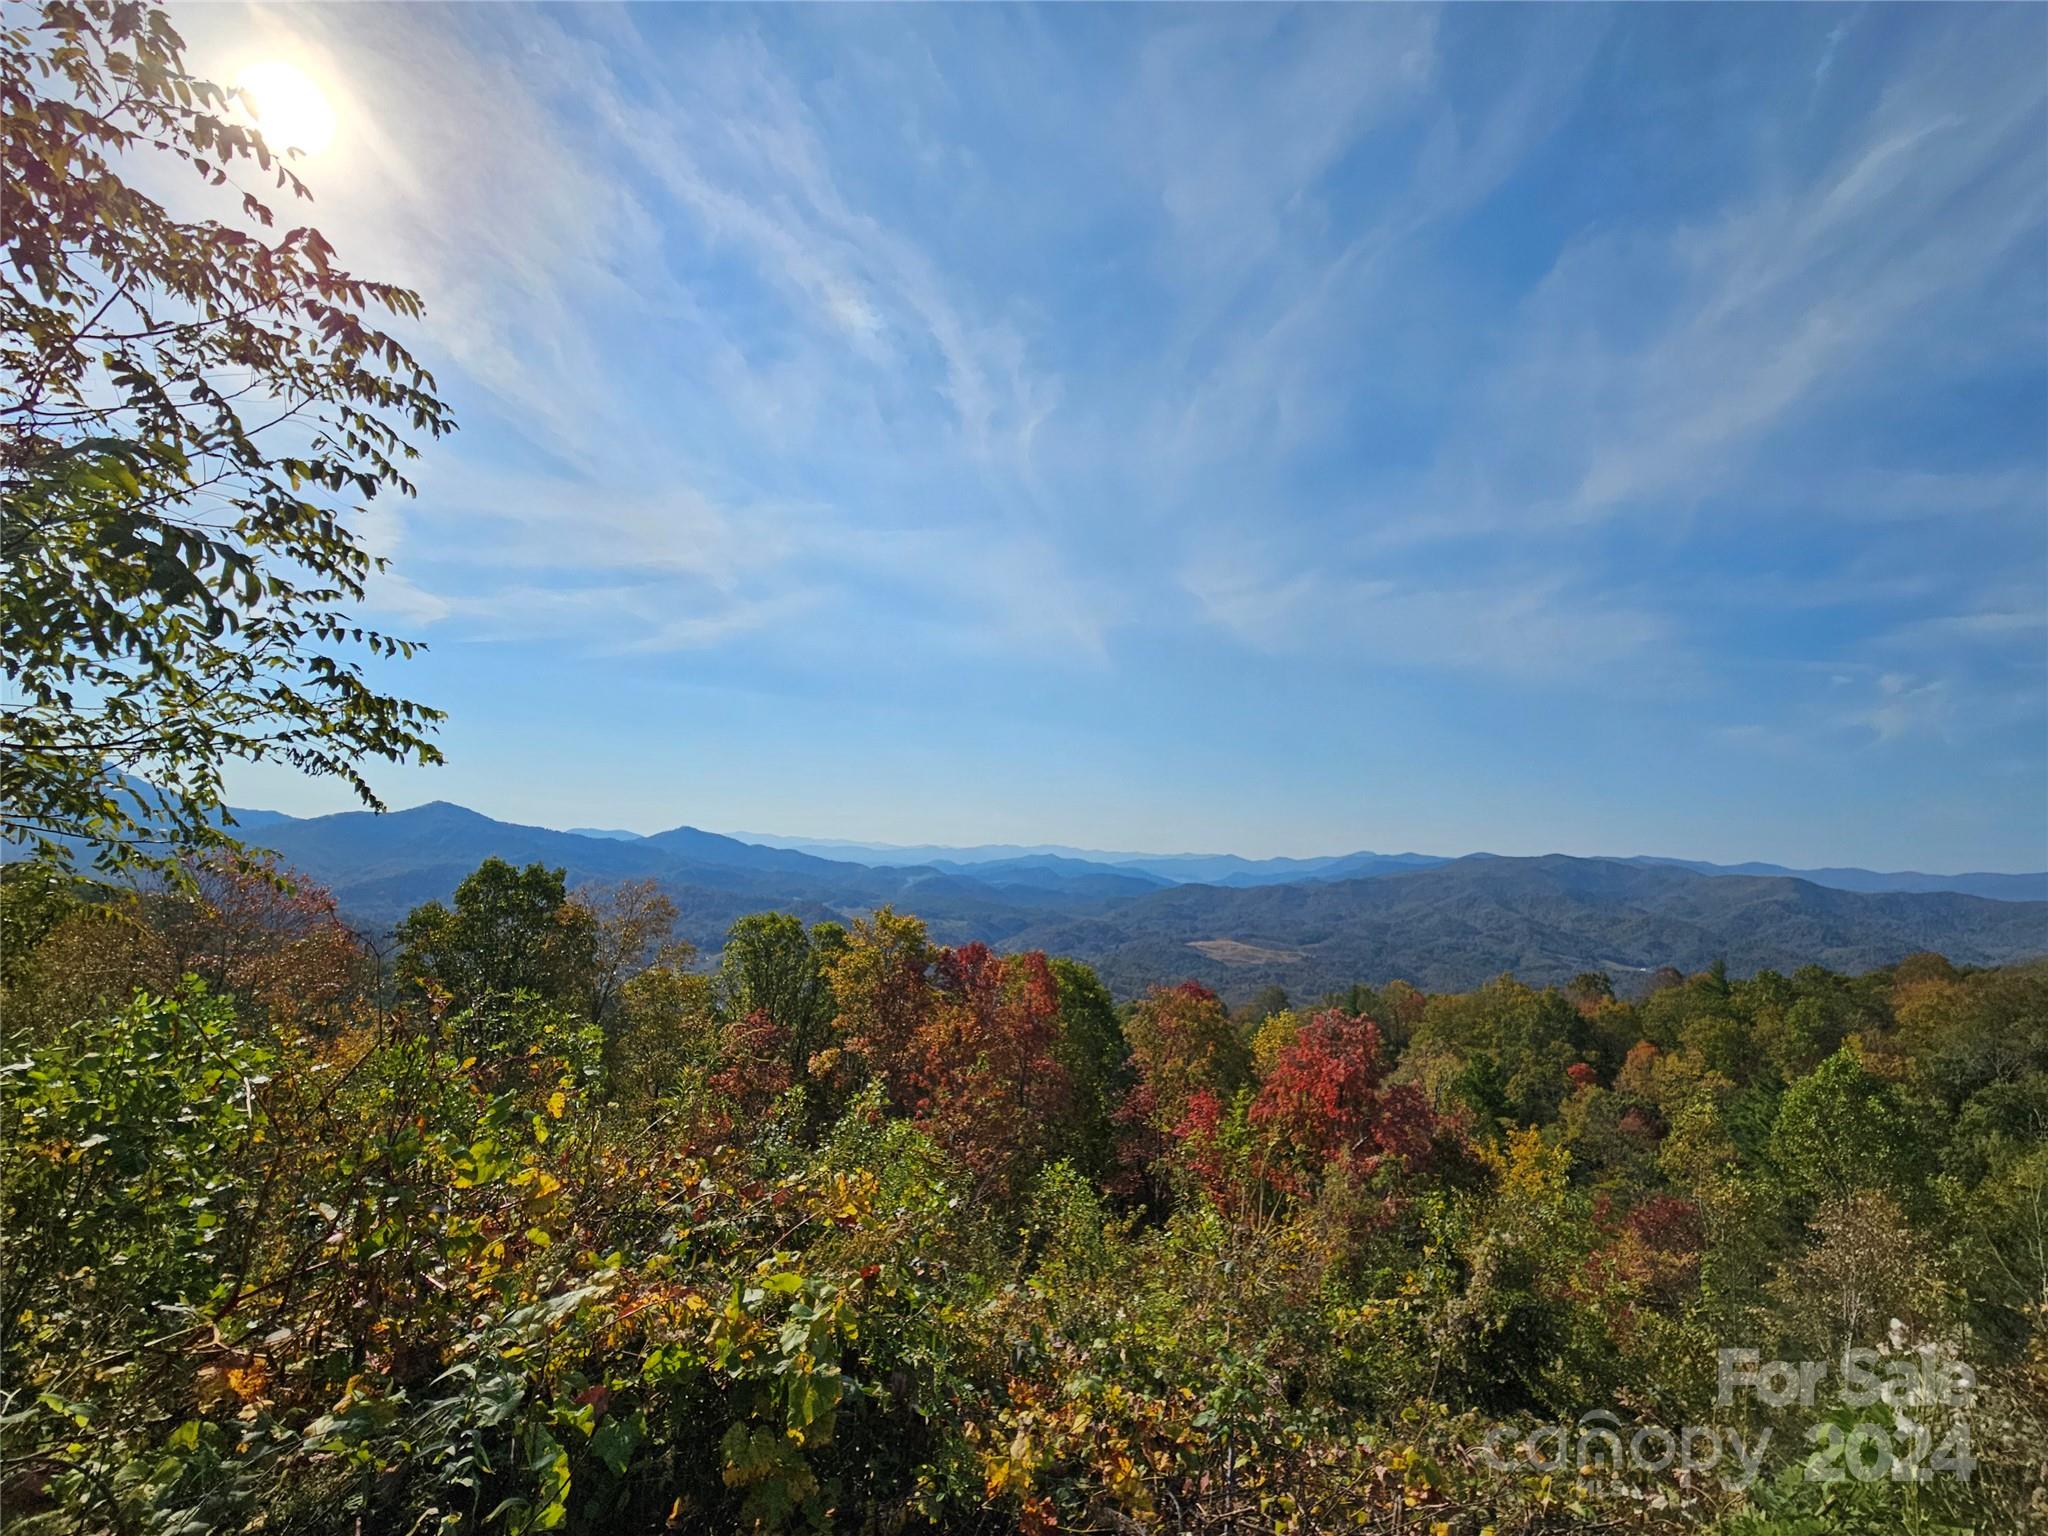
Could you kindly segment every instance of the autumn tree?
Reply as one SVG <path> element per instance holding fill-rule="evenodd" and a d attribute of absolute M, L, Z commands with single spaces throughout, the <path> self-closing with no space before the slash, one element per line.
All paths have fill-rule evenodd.
<path fill-rule="evenodd" d="M 1306 1189 L 1328 1172 L 1370 1176 L 1387 1157 L 1415 1166 L 1425 1163 L 1442 1128 L 1418 1089 L 1412 1084 L 1385 1086 L 1380 1033 L 1374 1021 L 1327 1009 L 1303 1021 L 1280 1049 L 1249 1107 L 1248 1122 L 1261 1137 L 1265 1161 L 1284 1185 Z"/>
<path fill-rule="evenodd" d="M 338 1021 L 373 987 L 376 966 L 356 934 L 341 919 L 332 894 L 270 861 L 255 863 L 218 855 L 190 860 L 183 881 L 111 901 L 78 901 L 18 959 L 19 1013 L 59 1024 L 124 1004 L 137 989 L 170 997 L 187 975 L 198 978 L 214 995 L 228 997 L 245 1015 L 301 1024 Z"/>
<path fill-rule="evenodd" d="M 1396 979 L 1377 989 L 1357 982 L 1342 992 L 1327 995 L 1318 1006 L 1374 1019 L 1380 1028 L 1383 1044 L 1396 1054 L 1405 1046 L 1424 1013 L 1428 996 L 1406 981 Z"/>
<path fill-rule="evenodd" d="M 838 1009 L 833 1034 L 860 1069 L 881 1086 L 884 1103 L 912 1119 L 973 1172 L 984 1195 L 1007 1202 L 1045 1160 L 1065 1154 L 1106 1167 L 1112 1150 L 1106 1103 L 1119 1084 L 1123 1051 L 1113 1005 L 1091 971 L 1035 953 L 1003 958 L 979 943 L 952 950 L 931 946 L 922 923 L 884 908 L 854 924 L 825 964 Z"/>
<path fill-rule="evenodd" d="M 417 294 L 348 273 L 325 237 L 306 224 L 280 230 L 269 197 L 308 198 L 299 177 L 234 112 L 229 93 L 185 71 L 181 40 L 160 8 L 121 0 L 52 0 L 0 28 L 0 198 L 5 259 L 0 265 L 0 556 L 10 575 L 0 599 L 0 659 L 8 685 L 0 717 L 0 836 L 67 867 L 83 845 L 103 870 L 140 865 L 175 874 L 173 847 L 225 845 L 222 767 L 232 760 L 273 760 L 348 784 L 366 804 L 379 805 L 359 766 L 366 759 L 435 762 L 434 711 L 373 687 L 364 660 L 412 655 L 414 644 L 364 628 L 353 614 L 379 566 L 349 514 L 381 493 L 411 494 L 404 464 L 454 424 L 428 373 L 383 322 L 420 316 Z M 181 167 L 213 191 L 212 217 L 182 219 L 137 184 Z"/>
<path fill-rule="evenodd" d="M 166 890 L 142 900 L 143 922 L 158 935 L 166 953 L 166 974 L 157 989 L 168 992 L 183 974 L 197 975 L 215 992 L 230 995 L 277 1018 L 329 1018 L 366 987 L 366 954 L 361 941 L 342 919 L 333 894 L 267 858 L 253 865 L 227 855 L 191 861 L 190 888 Z"/>
<path fill-rule="evenodd" d="M 1909 1324 L 1915 1336 L 1946 1318 L 1954 1297 L 1937 1257 L 1894 1199 L 1873 1188 L 1824 1199 L 1809 1224 L 1810 1245 L 1782 1266 L 1768 1286 L 1793 1337 L 1818 1358 L 1838 1357 L 1845 1347 L 1877 1345 L 1896 1319 Z"/>
<path fill-rule="evenodd" d="M 2019 1081 L 2030 1074 L 2048 1072 L 2048 962 L 2040 961 L 1965 977 L 1953 986 L 1927 981 L 1908 987 L 1899 1022 L 1915 1057 L 1914 1077 L 1945 1103 L 1958 1106 L 1992 1083 Z"/>
<path fill-rule="evenodd" d="M 824 962 L 836 1010 L 834 1035 L 870 1076 L 883 1083 L 890 1104 L 906 1111 L 915 1098 L 910 1045 L 921 1031 L 935 1001 L 930 972 L 938 953 L 921 921 L 884 906 L 870 917 L 855 920 L 841 945 Z"/>
<path fill-rule="evenodd" d="M 1565 998 L 1590 1017 L 1602 1003 L 1612 1001 L 1615 995 L 1611 979 L 1604 971 L 1584 971 L 1577 974 L 1563 990 Z"/>
<path fill-rule="evenodd" d="M 614 1014 L 624 984 L 658 957 L 673 969 L 685 969 L 695 951 L 685 944 L 682 951 L 670 950 L 679 909 L 653 879 L 621 881 L 613 885 L 585 885 L 572 894 L 571 901 L 588 913 L 592 931 L 591 990 L 588 1005 L 589 1017 L 603 1025 Z"/>
<path fill-rule="evenodd" d="M 1262 1020 L 1251 1036 L 1250 1047 L 1253 1074 L 1261 1080 L 1272 1070 L 1281 1053 L 1297 1037 L 1303 1022 L 1303 1015 L 1291 1009 L 1275 1013 Z"/>
<path fill-rule="evenodd" d="M 1156 988 L 1133 1009 L 1125 1029 L 1139 1083 L 1134 1091 L 1144 1102 L 1146 1115 L 1158 1126 L 1178 1123 L 1192 1094 L 1204 1089 L 1226 1098 L 1249 1083 L 1251 1074 L 1250 1052 L 1215 992 L 1191 980 L 1175 986 Z"/>
<path fill-rule="evenodd" d="M 116 904 L 91 899 L 81 883 L 48 866 L 26 862 L 0 867 L 0 1005 L 0 1020 L 10 1032 L 36 1037 L 122 1002 L 138 987 L 148 987 L 153 947 L 144 944 L 147 934 L 135 920 L 137 903 L 133 899 Z"/>
<path fill-rule="evenodd" d="M 1071 1100 L 1070 1079 L 1057 1054 L 1060 1038 L 1060 990 L 1043 953 L 999 957 L 979 942 L 941 952 L 934 967 L 938 996 L 911 1046 L 918 1123 L 974 1173 L 980 1193 L 1001 1202 L 1016 1197 L 1032 1173 L 1061 1147 Z"/>
<path fill-rule="evenodd" d="M 718 1030 L 716 1048 L 717 1070 L 708 1077 L 708 1084 L 750 1120 L 764 1116 L 778 1099 L 799 1081 L 791 1065 L 790 1031 L 763 1008 L 741 1016 L 724 1020 Z"/>

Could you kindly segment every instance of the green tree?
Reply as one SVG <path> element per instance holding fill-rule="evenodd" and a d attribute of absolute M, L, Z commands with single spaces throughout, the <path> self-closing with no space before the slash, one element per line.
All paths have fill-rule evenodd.
<path fill-rule="evenodd" d="M 1615 995 L 1611 979 L 1604 971 L 1584 971 L 1577 974 L 1564 990 L 1565 997 L 1583 1010 L 1589 1012 L 1601 1002 L 1613 1000 Z"/>
<path fill-rule="evenodd" d="M 1438 1063 L 1440 1089 L 1482 1115 L 1506 1117 L 1524 1125 L 1552 1121 L 1572 1088 L 1567 1069 L 1588 1057 L 1594 1043 L 1592 1030 L 1578 1008 L 1555 990 L 1536 991 L 1506 974 L 1471 992 L 1429 998 L 1412 1041 L 1419 1074 L 1427 1081 L 1426 1063 Z"/>
<path fill-rule="evenodd" d="M 1242 1027 L 1247 1036 L 1256 1032 L 1257 1026 L 1276 1014 L 1290 1009 L 1293 1005 L 1285 989 L 1275 984 L 1270 984 L 1261 988 L 1246 1002 L 1231 1012 L 1232 1020 Z"/>
<path fill-rule="evenodd" d="M 10 574 L 0 594 L 0 655 L 7 684 L 0 725 L 0 836 L 66 868 L 84 844 L 101 870 L 140 866 L 175 873 L 174 846 L 225 845 L 221 768 L 231 760 L 273 760 L 348 783 L 367 805 L 380 805 L 360 769 L 363 759 L 439 761 L 429 737 L 439 712 L 379 691 L 364 674 L 366 660 L 410 656 L 414 644 L 363 628 L 351 612 L 380 563 L 347 520 L 353 505 L 387 492 L 411 494 L 401 465 L 454 425 L 430 375 L 378 319 L 419 317 L 417 294 L 347 273 L 318 229 L 303 225 L 273 234 L 273 209 L 241 180 L 301 198 L 308 190 L 253 129 L 233 120 L 230 95 L 184 70 L 181 40 L 159 8 L 113 0 L 53 0 L 0 32 L 0 202 L 6 210 L 0 280 L 0 558 Z M 182 220 L 127 179 L 144 161 L 178 160 L 221 199 L 216 217 Z"/>
<path fill-rule="evenodd" d="M 433 901 L 415 908 L 398 926 L 398 972 L 402 982 L 431 984 L 459 1008 L 473 1008 L 519 991 L 563 1007 L 584 1014 L 592 998 L 597 970 L 598 924 L 589 908 L 567 898 L 564 871 L 531 864 L 520 870 L 500 858 L 490 857 L 455 890 L 452 908 Z"/>
<path fill-rule="evenodd" d="M 17 863 L 0 866 L 0 993 L 10 992 L 27 978 L 32 958 L 44 939 L 80 906 L 81 894 L 77 880 L 45 865 Z"/>
<path fill-rule="evenodd" d="M 673 1091 L 691 1069 L 706 1070 L 715 1062 L 718 1040 L 711 977 L 687 970 L 686 946 L 672 946 L 657 962 L 622 984 L 616 1009 L 606 1027 L 606 1069 L 610 1093 L 622 1102 L 643 1105 Z"/>
<path fill-rule="evenodd" d="M 1786 1090 L 1770 1138 L 1770 1155 L 1782 1173 L 1800 1191 L 1814 1198 L 1843 1197 L 1862 1189 L 1882 1190 L 1905 1199 L 1912 1191 L 1930 1163 L 1918 1118 L 1893 1085 L 1869 1072 L 1853 1050 L 1845 1047 Z"/>
<path fill-rule="evenodd" d="M 827 977 L 827 964 L 846 944 L 846 930 L 838 923 L 822 922 L 806 930 L 801 920 L 787 913 L 757 913 L 738 920 L 726 934 L 715 991 L 727 1019 L 740 1022 L 761 1014 L 780 1033 L 791 1083 L 805 1081 L 810 1060 L 827 1045 L 838 1006 Z"/>
<path fill-rule="evenodd" d="M 1112 996 L 1092 968 L 1069 959 L 1055 958 L 1049 964 L 1058 992 L 1059 1030 L 1054 1054 L 1067 1073 L 1072 1089 L 1073 1158 L 1079 1170 L 1099 1179 L 1108 1176 L 1114 1156 L 1114 1129 L 1110 1117 L 1128 1089 L 1131 1077 L 1130 1052 Z"/>

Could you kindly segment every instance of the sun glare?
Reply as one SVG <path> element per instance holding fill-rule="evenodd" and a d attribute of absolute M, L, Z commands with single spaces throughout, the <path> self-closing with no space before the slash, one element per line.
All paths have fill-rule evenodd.
<path fill-rule="evenodd" d="M 332 144 L 336 125 L 334 113 L 319 85 L 299 67 L 282 60 L 267 60 L 244 68 L 235 80 L 264 137 L 274 150 L 295 149 L 306 155 L 320 155 Z"/>

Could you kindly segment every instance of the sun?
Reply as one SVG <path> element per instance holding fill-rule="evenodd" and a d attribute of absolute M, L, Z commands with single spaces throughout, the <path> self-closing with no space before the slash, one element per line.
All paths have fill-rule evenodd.
<path fill-rule="evenodd" d="M 319 85 L 306 72 L 284 60 L 273 59 L 251 65 L 241 71 L 235 80 L 267 143 L 275 150 L 295 149 L 306 155 L 320 155 L 332 144 L 336 125 L 335 114 Z"/>

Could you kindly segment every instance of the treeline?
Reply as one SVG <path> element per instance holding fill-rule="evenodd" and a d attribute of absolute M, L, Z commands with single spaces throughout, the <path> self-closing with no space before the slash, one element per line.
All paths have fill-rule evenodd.
<path fill-rule="evenodd" d="M 763 913 L 736 923 L 713 968 L 671 938 L 676 912 L 652 884 L 569 892 L 559 872 L 491 861 L 371 954 L 320 893 L 262 866 L 195 865 L 185 886 L 114 899 L 26 865 L 5 872 L 0 1217 L 0 1511 L 21 1532 L 828 1531 L 1536 1531 L 1587 1528 L 1760 1532 L 2017 1530 L 2048 1517 L 2048 965 L 1965 972 L 1930 954 L 1869 974 L 1660 975 L 1632 1002 L 1597 975 L 1541 991 L 1506 977 L 1461 995 L 1369 987 L 1299 1004 L 1272 990 L 1237 1010 L 1192 982 L 1119 1006 L 1085 965 L 933 943 L 917 919 L 884 910 L 838 925 Z M 1974 1369 L 1967 1404 L 1887 1400 L 1879 1445 L 1830 1375 L 1810 1402 L 1727 1401 L 1718 1350 L 1827 1362 L 1856 1346 Z M 1635 1428 L 1712 1425 L 1718 1462 L 1643 1467 L 1618 1452 Z M 1547 1425 L 1573 1426 L 1568 1456 L 1517 1459 L 1497 1449 Z M 1733 1453 L 1774 1433 L 1750 1480 Z"/>

